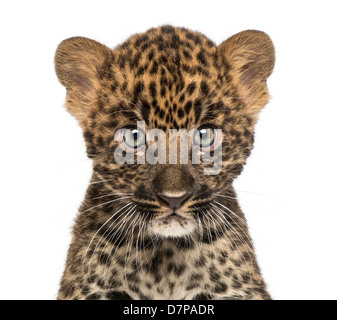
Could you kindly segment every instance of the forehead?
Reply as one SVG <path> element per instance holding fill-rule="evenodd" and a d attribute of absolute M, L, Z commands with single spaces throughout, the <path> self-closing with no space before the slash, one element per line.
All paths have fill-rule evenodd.
<path fill-rule="evenodd" d="M 184 128 L 188 129 L 198 124 L 206 114 L 205 110 L 215 106 L 218 110 L 223 107 L 221 90 L 223 82 L 216 64 L 216 45 L 202 34 L 179 28 L 167 27 L 169 26 L 150 30 L 145 33 L 133 36 L 113 51 L 109 89 L 116 95 L 117 99 L 124 99 L 126 106 L 136 114 L 139 120 L 144 120 L 148 127 L 166 130 L 173 128 L 177 129 Z M 128 114 L 121 112 L 119 116 L 124 117 Z"/>

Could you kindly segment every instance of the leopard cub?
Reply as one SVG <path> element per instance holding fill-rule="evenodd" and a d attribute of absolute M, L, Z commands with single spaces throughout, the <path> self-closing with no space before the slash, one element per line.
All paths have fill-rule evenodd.
<path fill-rule="evenodd" d="M 88 156 L 93 162 L 92 178 L 76 219 L 66 264 L 57 299 L 270 299 L 256 259 L 244 216 L 239 206 L 232 183 L 240 173 L 253 147 L 254 129 L 260 111 L 269 100 L 266 81 L 273 71 L 275 58 L 274 47 L 269 37 L 263 32 L 252 30 L 240 32 L 218 45 L 200 33 L 166 25 L 133 36 L 112 50 L 100 43 L 83 37 L 70 38 L 60 44 L 54 57 L 57 76 L 66 89 L 66 108 L 78 121 L 83 131 Z M 172 130 L 176 132 L 192 132 L 184 143 L 180 135 L 177 156 L 171 161 Z M 161 133 L 153 140 L 149 134 L 152 129 L 158 129 Z M 181 161 L 182 148 L 184 144 L 188 160 Z M 193 161 L 193 153 L 201 157 L 198 161 Z M 152 152 L 154 162 L 146 157 Z M 209 153 L 208 161 L 202 157 Z M 115 156 L 120 149 L 120 157 Z"/>

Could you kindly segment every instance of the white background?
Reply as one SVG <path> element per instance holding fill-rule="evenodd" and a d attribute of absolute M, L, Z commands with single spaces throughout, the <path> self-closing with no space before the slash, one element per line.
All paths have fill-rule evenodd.
<path fill-rule="evenodd" d="M 113 48 L 134 33 L 167 23 L 200 31 L 218 43 L 237 32 L 247 29 L 260 29 L 270 34 L 276 48 L 277 58 L 275 70 L 268 82 L 272 100 L 263 111 L 256 129 L 256 146 L 244 172 L 235 185 L 244 211 L 247 217 L 261 267 L 272 296 L 276 299 L 337 299 L 337 274 L 336 189 L 337 177 L 336 128 L 337 124 L 336 85 L 337 72 L 336 1 L 174 1 L 142 1 L 2 1 L 0 5 L 0 84 L 1 96 L 0 137 L 1 141 L 0 192 L 0 299 L 55 299 L 70 239 L 70 232 L 77 209 L 83 198 L 91 173 L 91 162 L 86 157 L 81 132 L 76 122 L 64 109 L 65 90 L 58 82 L 54 72 L 53 58 L 56 47 L 65 38 L 81 35 L 95 39 Z"/>

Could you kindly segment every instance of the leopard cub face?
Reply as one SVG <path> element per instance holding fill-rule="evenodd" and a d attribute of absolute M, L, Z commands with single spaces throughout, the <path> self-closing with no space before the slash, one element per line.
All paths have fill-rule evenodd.
<path fill-rule="evenodd" d="M 79 37 L 68 39 L 61 43 L 57 51 L 55 61 L 57 74 L 61 82 L 67 89 L 66 107 L 78 120 L 83 130 L 89 156 L 93 161 L 94 174 L 92 184 L 88 192 L 101 200 L 103 212 L 110 214 L 114 209 L 110 206 L 116 197 L 125 198 L 112 220 L 116 229 L 124 218 L 123 232 L 139 232 L 139 225 L 148 237 L 182 237 L 186 236 L 201 237 L 206 229 L 221 233 L 224 209 L 221 205 L 224 190 L 230 189 L 232 182 L 240 173 L 253 145 L 253 133 L 258 111 L 269 101 L 266 80 L 272 71 L 274 63 L 274 48 L 268 36 L 260 31 L 244 31 L 228 39 L 218 46 L 201 34 L 181 28 L 163 26 L 134 36 L 112 50 L 93 40 Z M 191 132 L 185 145 L 188 160 L 180 164 L 180 150 L 172 164 L 169 152 L 172 142 L 171 130 Z M 197 164 L 191 161 L 193 151 L 200 156 L 206 153 L 213 155 L 213 164 L 205 163 L 202 158 Z M 160 136 L 151 139 L 147 133 L 152 129 L 158 129 L 164 141 L 159 149 L 155 145 Z M 115 154 L 118 147 L 122 148 L 121 156 L 128 154 L 130 160 L 117 163 Z M 152 148 L 154 160 L 160 152 L 161 161 L 148 162 L 147 153 Z M 137 122 L 143 123 L 142 127 L 137 126 Z M 216 173 L 210 172 L 216 166 Z M 104 214 L 97 220 L 104 220 Z"/>

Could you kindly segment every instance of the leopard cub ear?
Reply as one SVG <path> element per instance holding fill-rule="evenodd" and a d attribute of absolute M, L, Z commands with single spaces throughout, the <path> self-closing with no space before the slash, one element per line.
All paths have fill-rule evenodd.
<path fill-rule="evenodd" d="M 55 56 L 55 68 L 58 79 L 67 89 L 67 101 L 66 106 L 71 113 L 76 117 L 81 117 L 86 105 L 93 101 L 95 92 L 99 85 L 99 70 L 102 68 L 112 51 L 105 46 L 93 40 L 83 37 L 74 37 L 65 40 L 58 45 Z"/>
<path fill-rule="evenodd" d="M 266 83 L 267 78 L 272 74 L 275 62 L 275 51 L 274 46 L 269 36 L 264 32 L 253 30 L 248 30 L 239 33 L 231 37 L 222 43 L 218 48 L 220 59 L 222 58 L 222 63 L 228 65 L 228 76 L 234 84 L 238 91 L 239 96 L 241 97 L 248 108 L 247 112 L 257 112 L 267 103 L 269 98 Z"/>

